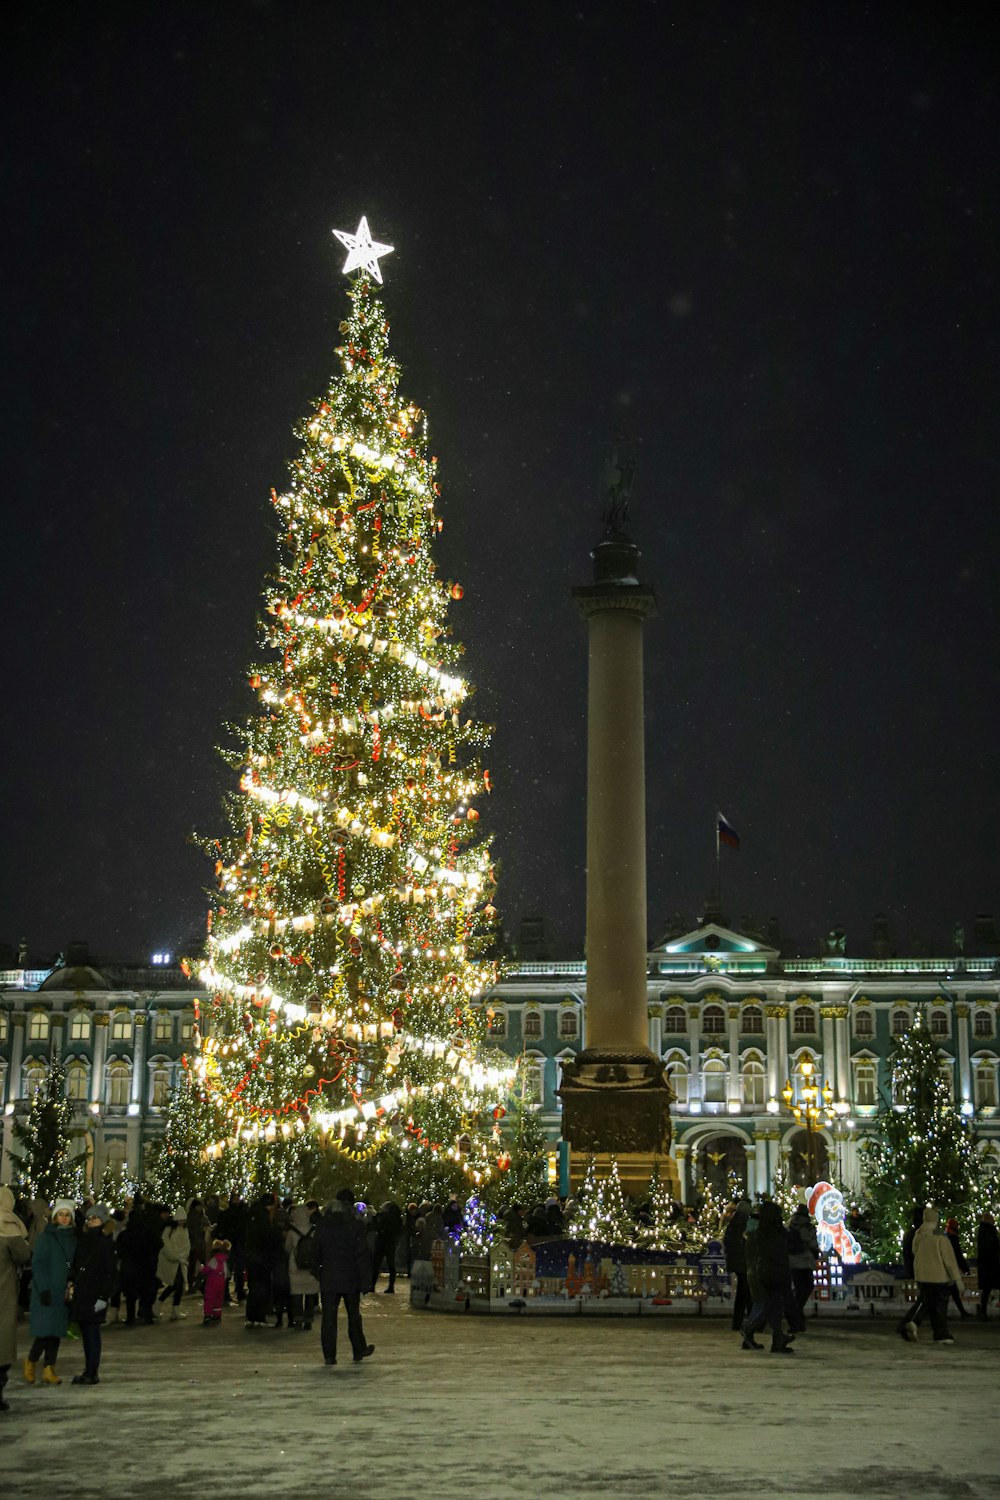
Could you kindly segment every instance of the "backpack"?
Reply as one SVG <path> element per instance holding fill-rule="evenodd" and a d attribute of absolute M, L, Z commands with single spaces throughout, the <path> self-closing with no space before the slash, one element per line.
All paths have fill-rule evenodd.
<path fill-rule="evenodd" d="M 294 1250 L 294 1259 L 296 1267 L 303 1272 L 315 1273 L 317 1262 L 317 1247 L 315 1237 L 315 1226 L 312 1226 L 308 1232 L 304 1234 L 297 1230 L 299 1237 Z"/>

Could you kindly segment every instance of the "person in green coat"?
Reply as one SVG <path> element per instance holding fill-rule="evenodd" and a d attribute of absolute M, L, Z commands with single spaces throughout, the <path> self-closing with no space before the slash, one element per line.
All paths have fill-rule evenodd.
<path fill-rule="evenodd" d="M 74 1205 L 68 1200 L 60 1199 L 53 1206 L 52 1219 L 38 1238 L 32 1259 L 32 1281 L 29 1321 L 33 1342 L 23 1366 L 24 1379 L 30 1384 L 35 1384 L 37 1362 L 43 1360 L 42 1382 L 49 1384 L 61 1384 L 55 1368 L 60 1342 L 67 1332 L 69 1319 L 67 1291 L 78 1238 L 74 1229 Z"/>

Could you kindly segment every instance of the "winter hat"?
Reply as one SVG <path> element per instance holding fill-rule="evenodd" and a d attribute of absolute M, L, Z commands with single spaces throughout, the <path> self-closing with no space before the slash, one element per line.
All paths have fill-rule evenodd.
<path fill-rule="evenodd" d="M 65 1212 L 75 1217 L 75 1205 L 71 1200 L 65 1199 L 58 1199 L 54 1201 L 51 1212 L 52 1218 L 61 1212 Z"/>
<path fill-rule="evenodd" d="M 95 1204 L 86 1210 L 86 1221 L 88 1222 L 93 1219 L 98 1219 L 102 1224 L 106 1223 L 111 1216 L 107 1207 L 102 1204 Z"/>
<path fill-rule="evenodd" d="M 924 1208 L 922 1220 L 923 1224 L 934 1227 L 938 1226 L 940 1217 L 937 1209 L 929 1206 Z"/>
<path fill-rule="evenodd" d="M 816 1184 L 810 1194 L 806 1205 L 810 1214 L 816 1218 L 820 1217 L 817 1210 L 823 1199 L 829 1194 L 836 1192 L 831 1184 L 824 1181 Z"/>
<path fill-rule="evenodd" d="M 187 1210 L 185 1207 L 181 1206 L 174 1211 L 173 1218 L 177 1222 L 187 1223 Z"/>

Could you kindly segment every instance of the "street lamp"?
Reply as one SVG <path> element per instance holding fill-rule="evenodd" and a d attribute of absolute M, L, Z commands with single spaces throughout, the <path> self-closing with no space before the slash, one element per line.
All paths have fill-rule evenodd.
<path fill-rule="evenodd" d="M 796 1101 L 791 1080 L 787 1079 L 782 1094 L 786 1107 L 790 1109 L 797 1123 L 805 1129 L 807 1141 L 806 1161 L 810 1182 L 815 1181 L 816 1167 L 814 1136 L 824 1124 L 827 1128 L 833 1124 L 832 1106 L 833 1092 L 828 1081 L 821 1089 L 814 1077 L 816 1070 L 813 1061 L 807 1058 L 800 1063 L 799 1071 L 804 1080 L 801 1090 L 801 1102 Z"/>

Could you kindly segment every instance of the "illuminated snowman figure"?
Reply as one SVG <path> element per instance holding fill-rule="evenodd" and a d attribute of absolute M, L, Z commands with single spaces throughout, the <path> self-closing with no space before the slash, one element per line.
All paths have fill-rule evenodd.
<path fill-rule="evenodd" d="M 845 1220 L 847 1212 L 842 1193 L 828 1182 L 820 1182 L 809 1190 L 807 1204 L 810 1213 L 816 1221 L 818 1242 L 821 1253 L 836 1253 L 843 1264 L 859 1264 L 863 1258 L 859 1242 L 846 1226 Z"/>

